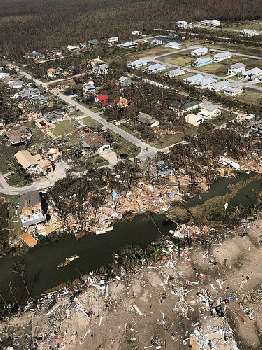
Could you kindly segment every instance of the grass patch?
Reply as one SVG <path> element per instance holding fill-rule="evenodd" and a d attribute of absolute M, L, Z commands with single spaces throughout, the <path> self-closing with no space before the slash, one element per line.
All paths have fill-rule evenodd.
<path fill-rule="evenodd" d="M 262 95 L 260 91 L 256 91 L 255 89 L 250 88 L 246 88 L 245 91 L 246 92 L 242 94 L 237 96 L 238 100 L 241 100 L 249 104 L 250 105 L 260 106 L 262 102 Z"/>
<path fill-rule="evenodd" d="M 221 63 L 214 63 L 204 66 L 197 68 L 199 67 L 195 68 L 199 71 L 207 73 L 212 74 L 223 77 L 227 75 L 228 66 Z"/>
<path fill-rule="evenodd" d="M 20 195 L 12 195 L 12 196 L 1 194 L 1 196 L 5 198 L 10 203 L 9 208 L 9 220 L 10 236 L 12 240 L 16 239 L 18 237 L 22 234 L 22 224 L 19 215 L 16 215 L 16 208 L 19 202 Z"/>
<path fill-rule="evenodd" d="M 233 30 L 237 30 L 241 31 L 244 29 L 249 29 L 258 31 L 262 31 L 262 27 L 261 20 L 259 21 L 251 21 L 237 22 L 227 25 L 226 25 L 223 27 L 229 28 Z"/>
<path fill-rule="evenodd" d="M 22 187 L 28 185 L 28 181 L 26 177 L 22 174 L 17 173 L 13 173 L 11 174 L 5 178 L 6 182 L 11 186 L 18 187 Z"/>
<path fill-rule="evenodd" d="M 191 64 L 194 60 L 194 58 L 190 55 L 190 51 L 181 51 L 183 52 L 179 52 L 165 56 L 161 58 L 159 58 L 159 60 L 165 63 L 166 63 L 183 67 L 186 66 L 191 65 Z"/>
<path fill-rule="evenodd" d="M 127 60 L 131 62 L 138 59 L 145 57 L 153 57 L 162 55 L 168 53 L 173 53 L 174 51 L 174 49 L 168 48 L 162 46 L 158 46 L 146 50 L 138 51 L 140 52 L 131 53 L 126 55 Z"/>
<path fill-rule="evenodd" d="M 114 137 L 117 142 L 111 145 L 112 150 L 119 156 L 126 154 L 127 154 L 129 158 L 133 158 L 139 156 L 137 155 L 141 152 L 141 148 L 136 146 L 120 136 L 110 131 L 110 132 Z"/>
<path fill-rule="evenodd" d="M 101 127 L 103 126 L 98 122 L 92 118 L 88 116 L 82 119 L 82 120 L 84 124 L 88 127 L 92 128 L 92 127 L 96 128 Z"/>
<path fill-rule="evenodd" d="M 55 127 L 52 132 L 56 136 L 64 136 L 72 132 L 75 128 L 75 121 L 66 121 L 68 120 L 60 122 L 55 123 Z"/>

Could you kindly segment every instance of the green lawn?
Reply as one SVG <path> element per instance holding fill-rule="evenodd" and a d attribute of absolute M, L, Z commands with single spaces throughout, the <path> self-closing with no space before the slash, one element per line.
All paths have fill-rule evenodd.
<path fill-rule="evenodd" d="M 19 195 L 15 195 L 11 196 L 1 194 L 1 196 L 2 196 L 8 200 L 10 204 L 9 209 L 9 219 L 10 235 L 12 239 L 15 239 L 21 235 L 22 231 L 22 224 L 19 216 L 16 216 L 16 206 L 18 205 L 19 201 Z"/>
<path fill-rule="evenodd" d="M 247 88 L 245 89 L 245 93 L 238 96 L 238 100 L 240 100 L 244 101 L 250 105 L 253 105 L 258 106 L 262 104 L 262 95 L 260 91 L 256 91 L 255 89 Z"/>
<path fill-rule="evenodd" d="M 238 30 L 240 31 L 244 29 L 249 29 L 258 31 L 262 31 L 262 21 L 260 20 L 256 21 L 252 21 L 236 22 L 229 25 L 224 25 L 223 27 L 229 28 L 234 30 Z"/>
<path fill-rule="evenodd" d="M 159 60 L 165 63 L 181 66 L 181 67 L 191 65 L 192 61 L 193 63 L 195 59 L 190 55 L 191 50 L 187 50 L 189 51 L 176 52 L 178 53 L 170 54 L 170 55 L 159 58 Z"/>
<path fill-rule="evenodd" d="M 60 122 L 55 123 L 55 128 L 53 130 L 53 134 L 56 136 L 64 136 L 72 132 L 75 128 L 75 121 L 66 121 L 68 120 Z"/>
<path fill-rule="evenodd" d="M 161 46 L 157 46 L 149 49 L 140 51 L 133 53 L 128 54 L 124 57 L 128 58 L 126 59 L 131 62 L 138 59 L 145 57 L 153 57 L 162 55 L 167 53 L 171 53 L 175 51 L 174 50 L 170 48 L 168 48 Z"/>
<path fill-rule="evenodd" d="M 227 75 L 228 66 L 221 63 L 216 63 L 214 62 L 210 64 L 205 66 L 199 67 L 200 68 L 196 67 L 195 69 L 199 71 L 207 73 L 212 74 L 223 77 Z M 193 66 L 192 69 L 194 69 L 195 68 Z"/>
<path fill-rule="evenodd" d="M 102 128 L 102 125 L 98 122 L 92 118 L 88 116 L 82 119 L 83 122 L 86 126 L 92 128 L 90 127 L 94 127 L 96 128 L 101 126 Z"/>

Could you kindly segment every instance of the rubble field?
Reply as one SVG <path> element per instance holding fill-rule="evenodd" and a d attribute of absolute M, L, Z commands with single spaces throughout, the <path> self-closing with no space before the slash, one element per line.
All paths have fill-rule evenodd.
<path fill-rule="evenodd" d="M 217 240 L 207 247 L 195 242 L 192 246 L 179 250 L 171 241 L 166 241 L 161 259 L 155 263 L 145 264 L 135 273 L 130 274 L 121 268 L 121 274 L 114 279 L 107 281 L 99 276 L 91 275 L 84 277 L 85 283 L 80 295 L 74 286 L 75 293 L 65 288 L 61 291 L 46 295 L 35 304 L 28 304 L 24 313 L 1 322 L 0 327 L 1 340 L 11 337 L 17 349 L 91 349 L 112 349 L 116 350 L 139 349 L 200 349 L 237 350 L 261 349 L 262 315 L 261 299 L 262 293 L 261 282 L 262 255 L 261 238 L 262 219 L 245 224 L 233 231 L 228 229 L 223 241 Z"/>

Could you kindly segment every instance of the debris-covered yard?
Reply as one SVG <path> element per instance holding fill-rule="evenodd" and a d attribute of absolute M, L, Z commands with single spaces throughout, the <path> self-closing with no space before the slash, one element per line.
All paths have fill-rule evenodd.
<path fill-rule="evenodd" d="M 133 274 L 120 267 L 120 273 L 113 280 L 91 274 L 82 280 L 82 284 L 51 293 L 41 299 L 35 304 L 31 303 L 26 307 L 27 311 L 18 318 L 14 317 L 1 322 L 1 341 L 13 343 L 19 349 L 31 349 L 35 347 L 42 349 L 58 348 L 63 349 L 170 349 L 244 349 L 261 349 L 260 335 L 262 330 L 261 313 L 261 260 L 262 250 L 260 245 L 262 224 L 260 219 L 251 223 L 244 223 L 234 231 L 226 229 L 223 234 L 223 239 L 213 234 L 212 243 L 204 246 L 195 241 L 191 247 L 179 248 L 170 241 L 165 241 L 160 259 L 154 263 L 143 261 L 142 267 Z"/>

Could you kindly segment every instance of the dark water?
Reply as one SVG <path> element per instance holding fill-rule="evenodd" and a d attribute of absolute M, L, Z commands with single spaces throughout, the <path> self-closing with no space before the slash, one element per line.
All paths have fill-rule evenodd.
<path fill-rule="evenodd" d="M 240 173 L 237 177 L 233 178 L 218 178 L 210 188 L 209 191 L 203 194 L 201 199 L 198 197 L 193 197 L 187 200 L 186 203 L 189 208 L 194 206 L 203 204 L 207 200 L 216 196 L 223 196 L 229 191 L 228 186 L 230 184 L 235 184 L 239 182 L 239 181 L 243 181 L 251 178 L 258 174 L 252 173 L 249 174 L 245 173 Z M 258 193 L 262 190 L 262 180 L 256 180 L 250 184 L 240 191 L 238 193 L 233 199 L 235 205 L 242 203 L 245 207 L 256 203 Z"/>
<path fill-rule="evenodd" d="M 26 293 L 20 276 L 10 271 L 12 264 L 18 260 L 25 264 L 26 283 L 32 296 L 36 297 L 48 290 L 60 284 L 73 280 L 81 275 L 94 270 L 113 261 L 113 253 L 117 252 L 123 247 L 129 244 L 133 243 L 145 248 L 159 236 L 159 232 L 153 222 L 145 215 L 139 215 L 129 222 L 120 222 L 114 226 L 114 230 L 100 235 L 88 235 L 77 241 L 73 237 L 69 237 L 44 245 L 39 244 L 22 256 L 13 258 L 4 258 L 0 259 L 0 292 L 7 301 L 13 301 L 10 291 L 9 284 L 11 280 L 11 289 L 18 301 L 26 297 Z M 164 215 L 155 215 L 154 213 L 153 217 L 158 226 L 163 233 L 167 233 L 172 227 L 166 224 Z M 73 261 L 70 265 L 57 269 L 57 265 L 72 255 L 79 255 L 80 258 Z M 0 296 L 0 303 L 2 302 Z"/>

